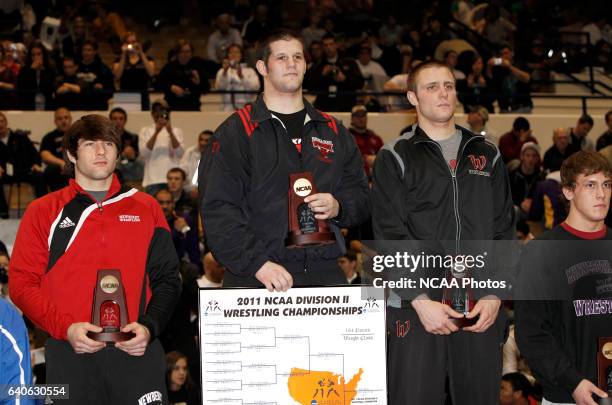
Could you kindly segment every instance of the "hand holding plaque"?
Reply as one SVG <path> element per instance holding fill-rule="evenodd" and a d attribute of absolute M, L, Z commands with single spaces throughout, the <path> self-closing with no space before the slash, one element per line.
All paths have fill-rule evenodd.
<path fill-rule="evenodd" d="M 316 194 L 317 190 L 310 172 L 302 172 L 290 174 L 289 179 L 290 186 L 289 190 L 288 207 L 288 212 L 289 234 L 287 238 L 286 243 L 289 248 L 328 244 L 335 243 L 335 238 L 325 221 L 316 219 L 314 213 L 307 203 L 304 202 L 304 198 L 312 194 Z"/>
<path fill-rule="evenodd" d="M 609 394 L 607 398 L 598 398 L 598 405 L 612 405 L 612 337 L 600 337 L 598 340 L 597 367 L 598 371 L 598 387 Z"/>
<path fill-rule="evenodd" d="M 88 332 L 87 336 L 93 340 L 107 343 L 109 346 L 116 342 L 127 341 L 136 335 L 131 332 L 121 332 L 121 330 L 127 323 L 128 317 L 127 306 L 125 301 L 125 297 L 120 270 L 98 270 L 92 310 L 92 324 L 102 327 L 102 332 Z"/>

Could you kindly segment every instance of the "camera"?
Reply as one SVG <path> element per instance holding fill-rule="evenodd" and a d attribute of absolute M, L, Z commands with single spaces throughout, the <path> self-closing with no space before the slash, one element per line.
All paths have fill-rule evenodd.
<path fill-rule="evenodd" d="M 494 61 L 494 65 L 501 65 L 503 61 L 501 57 L 497 57 L 499 58 L 494 58 L 493 61 Z"/>
<path fill-rule="evenodd" d="M 132 44 L 128 44 L 127 47 L 128 50 L 133 50 L 134 46 Z"/>

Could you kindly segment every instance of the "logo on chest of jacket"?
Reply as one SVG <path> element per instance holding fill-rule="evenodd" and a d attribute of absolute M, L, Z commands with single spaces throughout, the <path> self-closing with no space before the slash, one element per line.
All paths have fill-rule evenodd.
<path fill-rule="evenodd" d="M 76 226 L 76 225 L 69 217 L 65 217 L 63 221 L 60 223 L 59 228 L 62 229 L 63 229 Z"/>
<path fill-rule="evenodd" d="M 473 169 L 469 169 L 470 174 L 478 175 L 488 177 L 490 177 L 491 173 L 483 170 L 486 166 L 487 162 L 486 156 L 482 155 L 477 156 L 473 155 L 468 155 Z"/>
<path fill-rule="evenodd" d="M 324 140 L 316 137 L 312 137 L 312 144 L 313 148 L 318 149 L 321 155 L 318 159 L 326 163 L 331 163 L 332 161 L 328 156 L 329 154 L 334 153 L 334 146 L 332 141 Z"/>
<path fill-rule="evenodd" d="M 137 215 L 119 215 L 119 221 L 122 222 L 139 222 L 141 221 L 139 216 Z"/>

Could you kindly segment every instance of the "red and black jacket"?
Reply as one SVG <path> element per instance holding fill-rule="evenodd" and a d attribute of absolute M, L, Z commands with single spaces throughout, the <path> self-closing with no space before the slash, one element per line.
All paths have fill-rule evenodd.
<path fill-rule="evenodd" d="M 160 207 L 152 197 L 135 189 L 122 188 L 115 176 L 105 199 L 98 204 L 73 180 L 64 188 L 32 202 L 26 211 L 18 231 L 9 270 L 10 295 L 14 303 L 36 324 L 57 339 L 67 339 L 67 328 L 74 322 L 91 321 L 92 302 L 98 269 L 120 269 L 126 297 L 129 322 L 137 321 L 148 328 L 153 338 L 160 334 L 169 319 L 180 296 L 181 284 L 178 271 L 179 263 L 172 242 L 167 222 Z"/>
<path fill-rule="evenodd" d="M 270 112 L 264 102 L 261 95 L 255 103 L 231 115 L 215 132 L 199 166 L 199 178 L 200 202 L 207 243 L 218 261 L 234 274 L 245 277 L 253 276 L 267 260 L 283 265 L 290 272 L 319 271 L 337 268 L 336 260 L 344 243 L 337 231 L 338 244 L 287 250 L 284 243 L 288 233 L 288 194 L 290 173 L 311 171 L 318 193 L 331 193 L 340 204 L 341 214 L 328 223 L 336 231 L 341 227 L 355 227 L 366 221 L 370 214 L 369 188 L 363 168 L 363 162 L 353 136 L 332 117 L 318 111 L 305 100 L 306 116 L 299 151 L 281 121 Z"/>

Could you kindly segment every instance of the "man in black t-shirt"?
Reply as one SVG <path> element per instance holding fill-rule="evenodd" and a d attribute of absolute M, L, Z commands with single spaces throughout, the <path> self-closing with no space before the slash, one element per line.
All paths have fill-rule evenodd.
<path fill-rule="evenodd" d="M 45 181 L 51 191 L 59 190 L 67 185 L 67 179 L 62 173 L 65 163 L 63 157 L 63 137 L 70 127 L 72 123 L 72 119 L 70 111 L 66 108 L 61 107 L 56 110 L 54 116 L 54 122 L 57 128 L 43 136 L 40 147 L 40 155 L 43 162 L 46 166 L 44 173 Z"/>
<path fill-rule="evenodd" d="M 530 113 L 533 107 L 533 103 L 530 96 L 530 84 L 531 76 L 527 67 L 514 64 L 514 52 L 508 45 L 501 48 L 499 57 L 493 57 L 488 62 L 488 75 L 491 77 L 494 90 L 496 94 L 501 113 Z"/>

